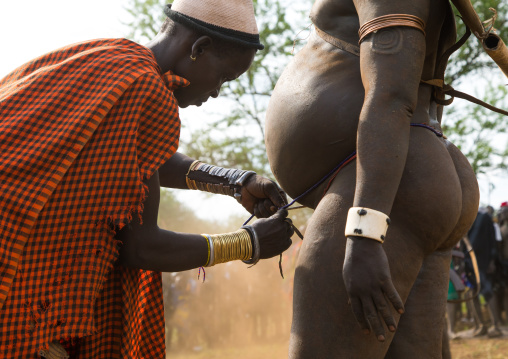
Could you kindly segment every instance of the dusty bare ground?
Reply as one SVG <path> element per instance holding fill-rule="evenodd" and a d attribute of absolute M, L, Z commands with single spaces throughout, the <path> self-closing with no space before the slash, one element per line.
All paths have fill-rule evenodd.
<path fill-rule="evenodd" d="M 470 359 L 474 358 L 489 359 L 503 359 L 508 358 L 508 327 L 503 327 L 502 329 L 504 336 L 497 338 L 488 338 L 486 335 L 478 338 L 472 338 L 472 330 L 470 330 L 459 333 L 458 338 L 451 341 L 451 348 L 454 359 Z"/>
<path fill-rule="evenodd" d="M 503 328 L 505 336 L 498 338 L 489 338 L 485 336 L 480 338 L 472 338 L 468 332 L 463 333 L 462 338 L 451 341 L 451 348 L 454 359 L 504 359 L 508 358 L 508 328 Z M 177 353 L 172 353 L 166 358 L 171 359 L 235 359 L 239 358 L 246 359 L 283 359 L 287 358 L 287 343 L 281 343 L 277 344 L 253 346 L 251 347 L 208 350 L 202 350 L 193 352 Z"/>

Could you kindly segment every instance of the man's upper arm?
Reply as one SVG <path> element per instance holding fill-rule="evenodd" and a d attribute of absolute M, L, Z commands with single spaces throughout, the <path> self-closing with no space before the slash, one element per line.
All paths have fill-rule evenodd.
<path fill-rule="evenodd" d="M 361 44 L 360 61 L 362 79 L 366 92 L 366 97 L 373 96 L 379 96 L 391 101 L 402 101 L 406 103 L 415 104 L 419 84 L 425 57 L 425 38 L 423 32 L 412 27 L 400 26 L 386 28 L 366 36 Z M 405 14 L 417 16 L 426 23 L 429 15 L 429 0 L 399 1 L 377 0 L 354 0 L 361 25 L 377 17 L 393 14 Z"/>

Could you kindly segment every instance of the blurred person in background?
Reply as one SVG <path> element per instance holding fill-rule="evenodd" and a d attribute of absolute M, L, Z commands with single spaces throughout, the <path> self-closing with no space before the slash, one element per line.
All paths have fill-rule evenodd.
<path fill-rule="evenodd" d="M 490 205 L 486 207 L 487 214 L 489 214 L 493 222 L 495 242 L 495 257 L 491 268 L 492 272 L 490 275 L 492 279 L 493 295 L 492 313 L 495 318 L 497 323 L 501 325 L 503 321 L 502 319 L 503 305 L 503 294 L 505 285 L 503 275 L 503 240 L 501 230 L 499 224 L 499 219 L 493 207 Z"/>
<path fill-rule="evenodd" d="M 484 314 L 478 296 L 472 299 L 479 325 L 473 336 L 479 336 L 487 334 L 490 337 L 498 337 L 503 334 L 499 328 L 500 323 L 499 312 L 494 295 L 494 285 L 498 250 L 493 219 L 487 208 L 480 208 L 476 218 L 472 226 L 468 232 L 468 238 L 474 251 L 477 261 L 480 278 L 480 293 L 484 298 L 487 305 L 488 319 Z M 472 263 L 469 255 L 466 259 L 466 266 L 469 268 L 468 273 L 472 273 Z M 469 275 L 469 281 L 477 285 L 474 275 Z"/>
<path fill-rule="evenodd" d="M 237 78 L 249 68 L 257 50 L 262 50 L 251 0 L 207 1 L 178 0 L 165 8 L 167 19 L 158 35 L 145 46 L 123 39 L 105 39 L 88 41 L 69 46 L 40 57 L 16 69 L 0 81 L 0 141 L 2 169 L 0 173 L 0 350 L 3 358 L 165 358 L 161 271 L 180 271 L 241 259 L 250 264 L 279 254 L 289 247 L 293 230 L 286 211 L 276 211 L 285 204 L 285 195 L 273 182 L 250 171 L 221 168 L 202 163 L 177 152 L 180 130 L 178 107 L 197 106 L 218 95 L 222 84 Z M 185 234 L 162 230 L 157 225 L 160 186 L 208 191 L 232 196 L 250 212 L 263 219 L 232 233 L 213 235 Z"/>
<path fill-rule="evenodd" d="M 501 236 L 501 242 L 498 242 L 500 246 L 499 253 L 499 266 L 498 270 L 499 278 L 499 305 L 503 313 L 504 310 L 504 324 L 508 323 L 508 202 L 503 202 L 500 207 L 497 214 L 497 222 Z"/>

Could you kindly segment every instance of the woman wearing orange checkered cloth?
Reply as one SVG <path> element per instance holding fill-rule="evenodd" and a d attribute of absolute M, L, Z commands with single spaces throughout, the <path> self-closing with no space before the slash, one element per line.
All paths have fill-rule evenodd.
<path fill-rule="evenodd" d="M 71 45 L 40 57 L 20 67 L 0 81 L 0 357 L 7 358 L 165 358 L 161 271 L 179 271 L 241 259 L 250 264 L 277 255 L 290 247 L 292 231 L 285 211 L 274 212 L 285 204 L 285 195 L 274 183 L 252 172 L 211 166 L 177 153 L 180 125 L 178 107 L 197 106 L 218 95 L 222 83 L 235 79 L 248 69 L 257 50 L 261 48 L 251 0 L 207 1 L 178 0 L 164 10 L 169 18 L 156 38 L 144 47 L 124 39 L 102 39 Z M 185 234 L 162 230 L 157 225 L 159 186 L 196 189 L 233 196 L 249 211 L 262 219 L 233 233 L 215 235 Z"/>

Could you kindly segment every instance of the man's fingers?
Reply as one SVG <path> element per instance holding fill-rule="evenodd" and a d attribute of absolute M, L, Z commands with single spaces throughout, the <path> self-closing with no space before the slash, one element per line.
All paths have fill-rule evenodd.
<path fill-rule="evenodd" d="M 377 310 L 372 299 L 369 298 L 365 300 L 362 300 L 363 310 L 365 317 L 373 331 L 377 339 L 382 342 L 386 339 L 385 335 L 385 331 Z"/>
<path fill-rule="evenodd" d="M 380 315 L 383 319 L 387 327 L 391 332 L 395 332 L 397 325 L 392 313 L 390 306 L 385 296 L 381 293 L 374 296 L 374 300 L 376 308 Z"/>
<path fill-rule="evenodd" d="M 399 314 L 403 314 L 404 312 L 404 306 L 403 302 L 400 297 L 393 284 L 390 280 L 389 282 L 384 285 L 383 290 L 385 295 L 388 300 Z"/>
<path fill-rule="evenodd" d="M 370 332 L 370 326 L 366 319 L 364 315 L 363 307 L 361 301 L 357 298 L 352 298 L 354 299 L 350 299 L 352 310 L 359 324 L 361 329 L 364 334 L 369 334 Z"/>

